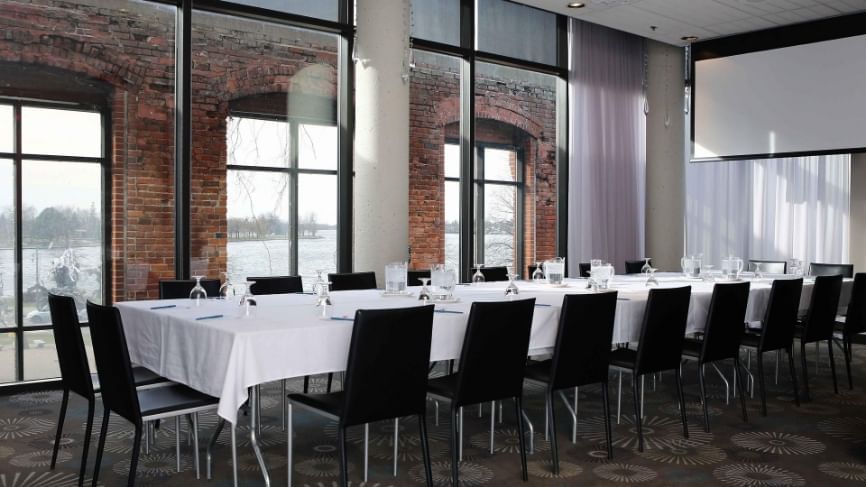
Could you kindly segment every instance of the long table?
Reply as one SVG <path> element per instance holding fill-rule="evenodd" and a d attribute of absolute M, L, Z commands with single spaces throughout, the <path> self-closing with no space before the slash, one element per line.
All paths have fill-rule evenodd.
<path fill-rule="evenodd" d="M 416 297 L 383 297 L 379 290 L 333 292 L 330 315 L 339 319 L 323 319 L 312 295 L 299 294 L 259 296 L 254 316 L 242 316 L 235 301 L 207 300 L 196 306 L 188 299 L 174 300 L 122 302 L 117 304 L 122 316 L 131 360 L 167 378 L 219 398 L 218 415 L 235 424 L 239 407 L 247 400 L 249 387 L 283 379 L 344 370 L 346 363 L 355 310 L 421 305 Z M 457 303 L 437 304 L 437 310 L 452 311 L 435 313 L 431 357 L 435 361 L 459 358 L 471 302 L 504 300 L 505 282 L 456 287 Z M 562 296 L 567 293 L 587 293 L 586 280 L 568 279 L 566 287 L 551 287 L 542 283 L 517 281 L 521 293 L 515 299 L 535 297 L 537 301 L 530 340 L 530 356 L 548 353 L 554 344 Z M 648 292 L 642 276 L 617 276 L 612 287 L 619 292 L 614 330 L 614 343 L 637 342 Z M 660 287 L 692 286 L 692 293 L 687 332 L 697 332 L 703 329 L 714 283 L 687 279 L 677 275 L 659 275 Z M 752 279 L 746 320 L 760 321 L 767 305 L 772 279 Z M 812 283 L 807 279 L 804 285 L 800 308 L 805 312 L 811 295 Z M 850 281 L 845 281 L 841 303 L 847 303 L 850 292 Z M 199 320 L 195 318 L 222 314 L 219 318 Z M 151 309 L 169 304 L 177 305 L 171 308 Z M 410 288 L 416 295 L 419 288 Z"/>

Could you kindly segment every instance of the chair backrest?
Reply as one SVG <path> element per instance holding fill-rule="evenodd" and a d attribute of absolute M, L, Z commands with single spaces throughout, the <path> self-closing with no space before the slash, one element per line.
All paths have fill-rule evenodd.
<path fill-rule="evenodd" d="M 345 377 L 343 414 L 341 420 L 344 426 L 362 424 L 391 418 L 422 414 L 426 408 L 426 392 L 432 334 L 433 315 L 434 305 L 407 308 L 366 310 L 356 311 Z"/>
<path fill-rule="evenodd" d="M 62 380 L 64 387 L 88 399 L 95 398 L 92 379 L 74 299 L 68 296 L 62 296 L 49 293 L 48 300 L 51 319 Z"/>
<path fill-rule="evenodd" d="M 809 275 L 814 276 L 825 276 L 840 275 L 844 278 L 852 278 L 854 275 L 854 268 L 853 264 L 841 264 L 819 263 L 810 263 Z"/>
<path fill-rule="evenodd" d="M 744 270 L 753 271 L 755 268 L 754 264 L 760 264 L 760 269 L 762 273 L 777 274 L 785 274 L 787 271 L 787 262 L 785 261 L 764 260 L 756 259 L 749 259 L 749 268 Z"/>
<path fill-rule="evenodd" d="M 251 294 L 255 295 L 278 294 L 283 294 L 298 293 L 303 291 L 302 280 L 300 276 L 269 276 L 267 277 L 247 277 L 247 281 L 254 281 L 249 290 Z"/>
<path fill-rule="evenodd" d="M 484 277 L 486 282 L 508 281 L 508 274 L 507 267 L 503 266 L 495 266 L 493 267 L 482 267 L 481 272 Z M 477 271 L 478 267 L 473 267 L 472 272 L 473 274 Z"/>
<path fill-rule="evenodd" d="M 457 388 L 453 402 L 454 407 L 468 405 L 521 396 L 523 384 L 535 299 L 531 298 L 521 300 L 493 302 L 474 302 L 471 308 L 459 362 L 459 369 L 457 379 Z"/>
<path fill-rule="evenodd" d="M 625 274 L 640 274 L 642 268 L 648 261 L 642 260 L 626 260 L 625 263 Z M 650 266 L 652 266 L 652 260 L 649 261 Z"/>
<path fill-rule="evenodd" d="M 804 330 L 803 339 L 808 342 L 831 339 L 833 334 L 840 296 L 842 281 L 842 275 L 835 275 L 831 276 L 816 276 L 812 292 L 808 313 L 803 323 L 805 328 Z"/>
<path fill-rule="evenodd" d="M 93 348 L 104 406 L 111 411 L 125 418 L 134 424 L 141 426 L 141 415 L 125 336 L 119 311 L 115 307 L 98 305 L 88 301 L 87 310 L 90 325 Z"/>
<path fill-rule="evenodd" d="M 795 279 L 777 279 L 773 281 L 763 322 L 759 350 L 762 352 L 783 349 L 788 349 L 792 346 L 795 327 L 798 314 L 803 282 L 802 278 Z"/>
<path fill-rule="evenodd" d="M 328 278 L 330 285 L 330 290 L 334 291 L 351 290 L 377 289 L 375 272 L 370 271 L 368 272 L 340 273 L 329 273 Z"/>
<path fill-rule="evenodd" d="M 866 332 L 866 273 L 857 273 L 854 277 L 854 282 L 852 287 L 850 299 L 847 308 L 844 330 L 845 335 L 849 336 L 861 333 Z"/>
<path fill-rule="evenodd" d="M 609 375 L 609 360 L 618 292 L 604 292 L 602 293 L 565 295 L 563 299 L 555 347 L 551 366 L 550 389 L 557 390 L 597 383 L 607 383 Z"/>
<path fill-rule="evenodd" d="M 737 357 L 742 339 L 750 287 L 750 282 L 740 282 L 738 283 L 719 283 L 714 286 L 705 327 L 702 351 L 700 359 L 700 363 L 705 363 Z"/>
<path fill-rule="evenodd" d="M 188 298 L 191 291 L 194 287 L 196 282 L 193 278 L 189 280 L 163 280 L 159 281 L 159 299 L 171 299 Z M 206 292 L 208 297 L 218 297 L 221 283 L 218 279 L 202 279 L 201 283 Z"/>
<path fill-rule="evenodd" d="M 431 273 L 430 269 L 425 270 L 407 270 L 407 286 L 422 286 L 421 278 L 431 278 Z"/>
<path fill-rule="evenodd" d="M 678 369 L 681 359 L 691 294 L 691 286 L 685 286 L 676 288 L 656 288 L 649 291 L 646 308 L 643 319 L 642 327 L 635 365 L 635 374 L 641 374 Z"/>
<path fill-rule="evenodd" d="M 582 262 L 578 264 L 579 266 L 579 274 L 581 278 L 586 278 L 590 277 L 591 265 L 591 263 L 584 263 Z"/>

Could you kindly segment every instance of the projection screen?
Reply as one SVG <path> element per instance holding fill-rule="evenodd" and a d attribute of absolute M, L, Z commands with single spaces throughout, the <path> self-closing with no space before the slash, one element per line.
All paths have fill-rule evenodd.
<path fill-rule="evenodd" d="M 862 151 L 866 144 L 866 34 L 837 39 L 695 61 L 693 76 L 694 89 L 693 130 L 693 160 L 743 159 L 802 154 Z"/>

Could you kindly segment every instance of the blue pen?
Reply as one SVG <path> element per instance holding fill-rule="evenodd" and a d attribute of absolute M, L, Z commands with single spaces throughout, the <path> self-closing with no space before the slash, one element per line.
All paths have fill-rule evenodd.
<path fill-rule="evenodd" d="M 459 314 L 463 314 L 463 312 L 461 311 L 453 310 L 441 309 L 437 309 L 433 312 L 442 313 Z"/>
<path fill-rule="evenodd" d="M 331 320 L 346 321 L 354 321 L 354 319 L 349 317 L 343 316 L 334 316 L 330 318 Z"/>
<path fill-rule="evenodd" d="M 202 320 L 213 319 L 221 318 L 224 316 L 221 314 L 217 314 L 219 315 L 213 315 L 198 317 L 194 319 L 198 320 Z"/>
<path fill-rule="evenodd" d="M 548 307 L 552 306 L 551 304 L 537 303 L 534 305 L 537 307 Z"/>
<path fill-rule="evenodd" d="M 168 305 L 162 305 L 150 307 L 151 310 L 155 310 L 173 308 L 177 306 L 178 305 L 172 304 Z"/>

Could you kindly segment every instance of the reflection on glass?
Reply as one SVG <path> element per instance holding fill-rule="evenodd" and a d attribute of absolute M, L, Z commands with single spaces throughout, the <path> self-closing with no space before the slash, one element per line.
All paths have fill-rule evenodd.
<path fill-rule="evenodd" d="M 445 144 L 444 149 L 444 173 L 446 178 L 460 178 L 460 148 L 459 144 Z"/>
<path fill-rule="evenodd" d="M 11 153 L 14 149 L 13 109 L 11 105 L 6 105 L 0 104 L 0 152 Z"/>
<path fill-rule="evenodd" d="M 0 383 L 6 383 L 16 381 L 16 365 L 17 361 L 16 348 L 16 337 L 15 333 L 0 333 Z"/>
<path fill-rule="evenodd" d="M 60 371 L 53 333 L 52 329 L 35 331 L 24 332 L 24 346 L 23 350 L 24 366 L 24 380 L 33 380 L 58 377 L 60 376 Z"/>
<path fill-rule="evenodd" d="M 317 270 L 323 269 L 327 272 L 336 272 L 337 237 L 336 233 L 337 213 L 337 175 L 300 174 L 298 182 L 298 272 L 303 278 L 305 289 L 312 289 Z"/>
<path fill-rule="evenodd" d="M 445 262 L 446 266 L 450 268 L 459 269 L 459 242 L 460 220 L 460 184 L 456 181 L 445 181 Z"/>
<path fill-rule="evenodd" d="M 485 186 L 484 205 L 484 249 L 485 263 L 489 266 L 512 266 L 515 261 L 515 232 L 516 210 L 516 188 L 512 186 L 488 184 Z"/>
<path fill-rule="evenodd" d="M 23 212 L 22 229 L 23 262 L 22 266 L 24 291 L 23 302 L 24 326 L 50 324 L 46 293 L 55 292 L 73 296 L 83 322 L 86 300 L 102 303 L 103 258 L 101 201 L 102 195 L 101 168 L 100 164 L 44 161 L 24 161 L 22 177 Z"/>
<path fill-rule="evenodd" d="M 550 65 L 556 65 L 557 27 L 556 14 L 505 0 L 477 0 L 477 48 L 483 51 Z"/>
<path fill-rule="evenodd" d="M 288 213 L 290 194 L 289 176 L 283 173 L 230 170 L 227 174 L 227 224 L 228 234 L 231 244 L 227 246 L 228 254 L 228 275 L 233 282 L 243 282 L 251 276 L 286 275 L 289 271 L 291 244 Z"/>
<path fill-rule="evenodd" d="M 22 152 L 26 154 L 53 155 L 88 157 L 102 157 L 101 115 L 97 112 L 73 110 L 62 110 L 54 108 L 23 107 L 21 124 L 22 136 Z"/>
<path fill-rule="evenodd" d="M 336 170 L 338 155 L 338 128 L 334 126 L 303 124 L 298 124 L 298 166 L 303 169 L 317 169 Z"/>
<path fill-rule="evenodd" d="M 289 126 L 287 122 L 244 117 L 229 117 L 227 123 L 227 156 L 229 165 L 237 165 L 267 167 L 289 167 Z"/>
<path fill-rule="evenodd" d="M 16 269 L 14 256 L 15 234 L 15 227 L 13 165 L 11 160 L 0 159 L 0 328 L 15 327 L 15 307 L 14 290 L 16 279 L 15 275 Z M 0 344 L 0 351 L 9 350 L 9 347 Z"/>
<path fill-rule="evenodd" d="M 293 14 L 300 15 L 333 21 L 338 21 L 338 0 L 228 0 L 232 3 L 253 6 Z"/>
<path fill-rule="evenodd" d="M 456 46 L 460 44 L 460 0 L 411 0 L 411 36 L 416 38 L 439 42 Z"/>
<path fill-rule="evenodd" d="M 508 181 L 512 182 L 516 180 L 516 154 L 514 150 L 510 150 L 489 148 L 484 148 L 484 180 Z"/>

